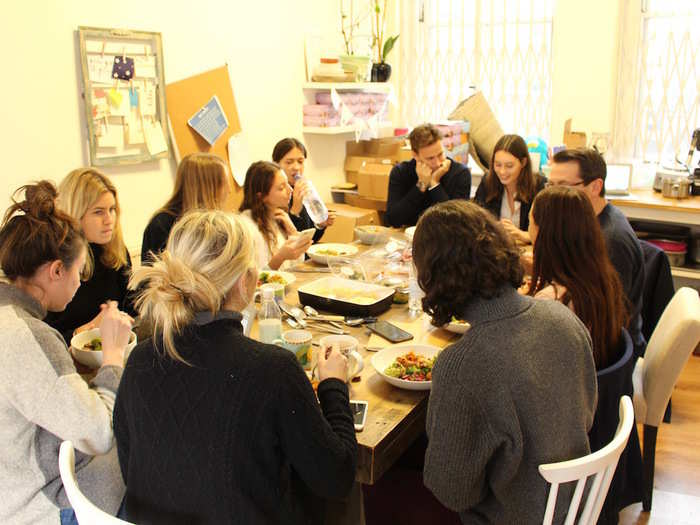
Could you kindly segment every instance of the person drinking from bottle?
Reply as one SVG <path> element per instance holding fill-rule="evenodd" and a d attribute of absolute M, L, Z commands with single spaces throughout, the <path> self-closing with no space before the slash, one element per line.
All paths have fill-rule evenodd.
<path fill-rule="evenodd" d="M 307 156 L 307 150 L 302 142 L 294 138 L 284 138 L 277 143 L 273 149 L 272 156 L 273 162 L 279 164 L 283 171 L 292 190 L 289 206 L 289 217 L 299 232 L 315 227 L 316 231 L 313 237 L 313 242 L 319 241 L 325 232 L 325 228 L 333 224 L 335 220 L 335 213 L 326 209 L 310 181 L 304 177 L 304 169 Z M 315 205 L 314 200 L 318 201 Z"/>

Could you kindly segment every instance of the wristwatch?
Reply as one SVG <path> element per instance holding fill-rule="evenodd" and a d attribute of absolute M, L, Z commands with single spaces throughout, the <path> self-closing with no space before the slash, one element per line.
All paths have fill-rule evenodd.
<path fill-rule="evenodd" d="M 428 187 L 429 186 L 425 183 L 419 180 L 416 185 L 419 189 L 421 192 L 425 192 Z"/>

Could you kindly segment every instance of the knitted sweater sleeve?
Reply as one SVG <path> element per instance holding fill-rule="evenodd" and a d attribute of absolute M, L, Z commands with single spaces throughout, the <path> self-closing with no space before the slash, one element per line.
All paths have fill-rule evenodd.
<path fill-rule="evenodd" d="M 279 433 L 282 448 L 291 465 L 314 494 L 326 498 L 341 498 L 348 493 L 354 482 L 357 460 L 357 445 L 347 385 L 341 381 L 334 379 L 324 380 L 318 387 L 319 405 L 308 378 L 292 355 L 284 363 L 277 397 Z"/>
<path fill-rule="evenodd" d="M 470 388 L 473 384 L 470 378 L 457 377 L 436 366 L 433 377 L 433 389 L 430 396 L 427 419 L 428 446 L 425 458 L 424 483 L 445 506 L 457 512 L 467 510 L 485 499 L 494 486 L 506 486 L 510 478 L 515 475 L 523 454 L 522 439 L 492 425 L 493 414 L 488 414 L 476 393 L 480 390 Z"/>

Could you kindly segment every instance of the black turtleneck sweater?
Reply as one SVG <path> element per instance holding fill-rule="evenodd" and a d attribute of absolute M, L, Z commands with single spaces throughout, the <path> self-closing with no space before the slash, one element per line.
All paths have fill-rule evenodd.
<path fill-rule="evenodd" d="M 127 520 L 142 524 L 299 524 L 324 523 L 324 498 L 341 498 L 352 488 L 356 472 L 357 444 L 346 384 L 338 379 L 326 379 L 318 386 L 318 401 L 306 376 L 293 353 L 276 346 L 260 343 L 243 335 L 238 312 L 223 311 L 215 315 L 200 312 L 175 340 L 175 346 L 189 365 L 162 355 L 162 339 L 147 339 L 138 344 L 128 359 L 117 395 L 114 412 L 114 429 L 122 473 L 127 487 L 126 504 Z"/>
<path fill-rule="evenodd" d="M 88 281 L 82 282 L 75 295 L 64 311 L 60 312 L 49 312 L 44 321 L 60 332 L 68 345 L 75 329 L 91 321 L 100 311 L 100 305 L 108 300 L 117 301 L 120 309 L 135 317 L 131 296 L 127 290 L 128 281 L 131 270 L 130 253 L 126 253 L 127 265 L 116 270 L 108 267 L 102 262 L 103 247 L 98 244 L 90 243 L 94 261 L 94 267 L 92 275 Z"/>

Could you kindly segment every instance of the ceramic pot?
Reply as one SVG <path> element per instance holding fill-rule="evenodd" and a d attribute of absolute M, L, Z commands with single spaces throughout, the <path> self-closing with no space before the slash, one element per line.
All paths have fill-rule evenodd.
<path fill-rule="evenodd" d="M 380 63 L 373 63 L 371 71 L 371 82 L 384 82 L 388 81 L 391 75 L 392 70 L 390 65 L 384 62 Z"/>

